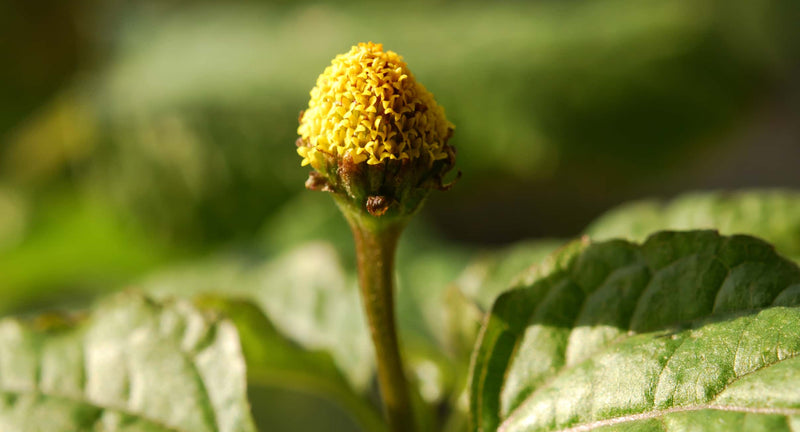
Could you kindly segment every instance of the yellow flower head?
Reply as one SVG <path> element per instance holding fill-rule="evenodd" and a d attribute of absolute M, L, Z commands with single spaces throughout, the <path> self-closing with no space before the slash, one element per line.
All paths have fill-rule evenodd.
<path fill-rule="evenodd" d="M 311 93 L 308 109 L 301 115 L 298 131 L 300 138 L 297 151 L 303 158 L 302 165 L 316 166 L 315 160 L 323 155 L 349 159 L 356 164 L 378 165 L 387 160 L 423 161 L 428 164 L 451 157 L 452 151 L 446 143 L 455 127 L 446 119 L 443 108 L 436 103 L 431 93 L 417 82 L 400 56 L 391 51 L 384 52 L 382 44 L 359 43 L 347 53 L 338 55 L 319 77 Z"/>

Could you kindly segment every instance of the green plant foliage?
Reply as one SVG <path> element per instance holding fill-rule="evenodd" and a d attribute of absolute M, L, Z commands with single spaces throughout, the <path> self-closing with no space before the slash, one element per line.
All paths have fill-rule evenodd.
<path fill-rule="evenodd" d="M 257 307 L 274 328 L 273 332 L 306 350 L 326 353 L 356 392 L 363 393 L 367 387 L 374 371 L 370 342 L 357 293 L 354 270 L 347 271 L 334 247 L 320 241 L 301 244 L 270 258 L 258 255 L 220 254 L 205 260 L 175 267 L 150 276 L 136 285 L 157 297 L 208 295 L 248 301 Z M 413 257 L 410 251 L 401 259 L 397 300 L 401 331 L 413 368 L 420 367 L 423 375 L 430 379 L 430 372 L 439 378 L 424 380 L 427 390 L 423 396 L 435 402 L 448 397 L 462 377 L 454 377 L 452 363 L 458 363 L 461 375 L 466 373 L 468 351 L 471 347 L 474 335 L 456 348 L 448 327 L 440 324 L 460 305 L 451 303 L 446 295 L 447 283 L 455 278 L 463 261 L 460 253 L 438 253 L 431 251 L 420 253 Z M 477 329 L 478 318 L 471 321 Z"/>
<path fill-rule="evenodd" d="M 243 253 L 218 253 L 204 260 L 173 267 L 149 276 L 138 285 L 159 296 L 209 294 L 248 300 L 259 307 L 280 333 L 303 348 L 328 352 L 352 386 L 360 392 L 365 389 L 373 372 L 371 347 L 357 292 L 352 236 L 344 219 L 327 194 L 302 194 L 287 204 L 266 222 L 256 249 Z M 449 317 L 453 317 L 458 304 L 453 303 L 448 289 L 471 255 L 469 251 L 443 244 L 418 224 L 412 224 L 401 243 L 398 253 L 398 282 L 397 303 L 399 326 L 412 368 L 429 378 L 434 365 L 436 379 L 425 379 L 424 398 L 433 402 L 448 397 L 454 386 L 461 386 L 451 365 L 458 361 L 461 375 L 466 374 L 467 360 L 479 319 L 472 319 L 473 330 L 468 340 L 453 341 L 452 326 L 442 324 Z"/>
<path fill-rule="evenodd" d="M 789 430 L 800 421 L 800 363 L 795 358 L 800 352 L 800 268 L 778 256 L 770 245 L 749 235 L 724 237 L 712 231 L 658 232 L 639 245 L 619 240 L 567 248 L 551 259 L 549 269 L 540 268 L 528 275 L 526 285 L 501 295 L 495 302 L 483 328 L 473 359 L 470 388 L 472 431 L 501 431 L 610 430 Z"/>
<path fill-rule="evenodd" d="M 213 257 L 205 261 L 171 269 L 151 277 L 140 284 L 143 289 L 158 297 L 187 296 L 206 294 L 220 294 L 230 299 L 249 300 L 258 306 L 280 333 L 306 349 L 328 352 L 354 388 L 364 391 L 369 382 L 374 368 L 366 325 L 362 316 L 355 283 L 344 271 L 333 248 L 322 241 L 301 245 L 269 260 L 254 259 L 251 263 L 246 257 L 235 255 L 222 255 Z"/>
<path fill-rule="evenodd" d="M 68 432 L 93 430 L 139 432 L 255 432 L 246 398 L 245 365 L 235 327 L 228 321 L 209 316 L 187 302 L 181 301 L 160 304 L 130 292 L 113 297 L 97 306 L 88 318 L 77 321 L 51 316 L 42 316 L 30 324 L 12 318 L 0 321 L 0 430 L 25 432 Z"/>
<path fill-rule="evenodd" d="M 788 190 L 751 190 L 753 191 L 689 193 L 669 201 L 646 200 L 625 204 L 604 214 L 587 228 L 587 233 L 595 240 L 618 238 L 642 241 L 652 232 L 663 230 L 717 229 L 723 234 L 749 234 L 760 237 L 773 244 L 779 252 L 794 257 L 800 257 L 800 192 Z"/>
<path fill-rule="evenodd" d="M 499 249 L 484 251 L 476 255 L 454 280 L 446 281 L 447 285 L 442 304 L 433 303 L 443 317 L 443 327 L 447 333 L 444 347 L 462 359 L 467 358 L 472 349 L 485 313 L 489 310 L 494 299 L 518 280 L 521 273 L 540 263 L 565 242 L 558 240 L 529 240 Z"/>
<path fill-rule="evenodd" d="M 449 306 L 445 298 L 450 285 L 463 269 L 464 263 L 475 254 L 467 247 L 447 244 L 419 220 L 410 224 L 399 245 L 397 266 L 398 276 L 398 303 L 400 326 L 414 341 L 429 344 L 446 344 L 447 331 L 440 326 L 444 307 Z M 350 229 L 341 213 L 332 202 L 331 197 L 326 194 L 307 193 L 297 196 L 274 213 L 265 223 L 259 238 L 261 249 L 268 255 L 278 255 L 311 243 L 326 243 L 336 251 L 328 255 L 351 279 L 355 278 L 355 263 L 354 246 Z"/>
<path fill-rule="evenodd" d="M 159 298 L 178 296 L 211 297 L 210 308 L 223 311 L 237 324 L 248 365 L 248 379 L 251 386 L 288 389 L 326 398 L 341 408 L 366 430 L 378 430 L 384 425 L 376 419 L 375 407 L 364 399 L 374 374 L 374 360 L 355 285 L 355 275 L 345 271 L 333 246 L 323 242 L 304 243 L 270 259 L 237 255 L 218 255 L 207 260 L 172 269 L 153 276 L 137 285 Z M 455 399 L 463 388 L 468 366 L 468 354 L 475 336 L 457 347 L 441 320 L 451 312 L 443 288 L 457 273 L 458 254 L 451 256 L 428 252 L 407 263 L 401 271 L 397 303 L 402 337 L 412 379 L 418 388 L 422 400 L 428 404 L 455 404 Z M 436 422 L 436 413 L 420 405 L 427 422 Z M 477 328 L 478 318 L 471 322 Z"/>
<path fill-rule="evenodd" d="M 352 387 L 335 363 L 329 353 L 323 350 L 308 350 L 283 336 L 266 317 L 258 306 L 250 302 L 232 300 L 214 296 L 202 298 L 200 302 L 206 308 L 223 312 L 235 325 L 238 330 L 247 363 L 248 388 L 263 387 L 289 389 L 323 397 L 336 404 L 366 431 L 380 432 L 386 428 L 377 408 Z"/>

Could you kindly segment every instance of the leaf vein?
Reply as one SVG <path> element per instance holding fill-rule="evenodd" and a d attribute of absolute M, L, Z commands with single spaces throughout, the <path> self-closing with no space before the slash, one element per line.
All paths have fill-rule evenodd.
<path fill-rule="evenodd" d="M 213 405 L 214 405 L 210 394 L 204 379 L 195 362 L 195 357 L 190 353 L 183 350 L 179 350 L 189 365 L 191 372 L 195 377 L 200 389 L 202 398 L 207 402 L 203 405 L 205 409 L 203 410 L 206 418 L 216 430 L 220 430 L 217 417 Z M 216 322 L 213 326 L 217 326 Z"/>
<path fill-rule="evenodd" d="M 586 432 L 600 427 L 618 425 L 618 424 L 642 420 L 661 419 L 666 415 L 675 413 L 690 412 L 708 410 L 753 414 L 770 415 L 795 416 L 800 415 L 800 409 L 784 408 L 757 408 L 737 406 L 718 405 L 704 404 L 706 405 L 675 407 L 659 410 L 655 410 L 624 416 L 590 422 L 564 429 L 560 429 L 555 432 Z"/>
<path fill-rule="evenodd" d="M 711 402 L 715 401 L 724 391 L 728 386 L 735 383 L 748 376 L 759 372 L 770 367 L 782 362 L 790 360 L 800 356 L 800 352 L 798 352 L 773 362 L 766 363 L 758 368 L 752 370 L 741 375 L 738 375 L 731 379 L 721 391 L 711 399 Z"/>

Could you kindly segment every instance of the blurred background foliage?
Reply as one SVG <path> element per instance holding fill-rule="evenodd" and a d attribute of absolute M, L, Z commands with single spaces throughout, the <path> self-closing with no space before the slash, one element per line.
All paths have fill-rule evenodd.
<path fill-rule="evenodd" d="M 444 358 L 420 354 L 420 380 L 441 383 L 423 391 L 431 402 L 448 396 L 457 379 L 429 365 L 467 356 L 476 318 L 512 275 L 561 244 L 557 239 L 577 237 L 600 214 L 622 202 L 645 197 L 669 198 L 685 190 L 800 186 L 800 4 L 795 0 L 624 0 L 415 2 L 201 1 L 46 0 L 0 2 L 0 296 L 0 313 L 25 313 L 45 308 L 82 306 L 98 293 L 134 284 L 158 294 L 227 289 L 254 300 L 295 343 L 324 350 L 343 333 L 363 331 L 363 323 L 348 321 L 354 301 L 330 304 L 330 284 L 348 296 L 354 285 L 350 234 L 328 197 L 303 190 L 305 175 L 294 147 L 298 115 L 316 78 L 333 57 L 358 42 L 372 40 L 403 55 L 418 79 L 433 93 L 457 128 L 453 139 L 463 177 L 451 192 L 433 195 L 400 248 L 401 324 L 410 345 L 427 354 L 447 345 Z M 627 231 L 633 221 L 610 215 L 590 228 L 590 234 L 643 236 L 652 228 L 684 227 L 681 208 L 696 207 L 696 196 L 669 204 L 638 203 L 646 229 Z M 341 345 L 331 356 L 355 388 L 369 387 L 369 348 Z M 335 275 L 297 282 L 292 275 L 307 273 L 309 255 L 331 265 Z M 255 413 L 263 425 L 275 420 L 298 396 L 292 392 L 271 410 Z M 294 310 L 325 317 L 312 324 L 296 322 Z M 320 401 L 321 419 L 340 415 Z M 482 251 L 523 241 L 494 255 Z M 274 390 L 260 389 L 259 397 L 275 399 Z M 442 312 L 441 302 L 466 306 Z M 790 223 L 788 234 L 800 236 Z"/>

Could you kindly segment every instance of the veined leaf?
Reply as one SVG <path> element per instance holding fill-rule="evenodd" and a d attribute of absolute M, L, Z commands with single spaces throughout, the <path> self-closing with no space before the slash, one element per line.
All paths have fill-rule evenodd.
<path fill-rule="evenodd" d="M 138 295 L 127 293 L 117 296 L 97 307 L 89 318 L 78 324 L 44 316 L 32 324 L 9 318 L 0 322 L 0 430 L 20 432 L 46 431 L 51 432 L 99 431 L 154 432 L 240 432 L 255 431 L 246 397 L 245 367 L 236 330 L 230 322 L 206 315 L 187 302 L 156 303 Z"/>
<path fill-rule="evenodd" d="M 587 232 L 594 240 L 623 238 L 642 242 L 649 234 L 661 230 L 715 229 L 724 234 L 747 234 L 757 236 L 773 244 L 779 251 L 792 257 L 800 257 L 800 192 L 776 189 L 733 192 L 707 192 L 686 194 L 667 202 L 647 200 L 625 204 L 604 214 L 588 227 Z"/>
<path fill-rule="evenodd" d="M 551 259 L 550 271 L 539 268 L 522 287 L 499 296 L 485 322 L 473 357 L 470 390 L 473 431 L 580 431 L 601 428 L 605 430 L 789 430 L 800 425 L 800 309 L 800 268 L 777 255 L 769 244 L 749 236 L 723 237 L 712 231 L 659 232 L 640 245 L 618 240 L 566 249 Z"/>
<path fill-rule="evenodd" d="M 350 291 L 334 252 L 329 246 L 319 243 L 309 243 L 278 257 L 274 261 L 262 262 L 259 258 L 250 263 L 245 256 L 217 255 L 199 265 L 195 263 L 155 276 L 140 285 L 157 298 L 176 296 L 195 296 L 202 305 L 222 312 L 232 320 L 238 330 L 247 363 L 248 381 L 251 386 L 285 389 L 326 398 L 351 415 L 365 430 L 378 431 L 385 427 L 378 412 L 362 394 L 373 371 L 369 346 L 362 350 L 347 348 L 370 343 L 365 331 L 347 331 L 348 321 L 361 320 L 358 301 Z"/>
<path fill-rule="evenodd" d="M 374 369 L 372 348 L 359 301 L 357 287 L 342 268 L 335 250 L 328 244 L 321 242 L 304 244 L 268 261 L 255 260 L 251 262 L 244 257 L 230 256 L 216 256 L 201 265 L 193 264 L 155 276 L 140 285 L 157 297 L 184 296 L 201 294 L 222 295 L 229 299 L 239 299 L 251 301 L 258 306 L 280 333 L 307 350 L 328 352 L 353 387 L 363 391 L 368 385 Z"/>
<path fill-rule="evenodd" d="M 435 303 L 442 317 L 440 327 L 446 330 L 445 346 L 456 358 L 467 359 L 474 345 L 484 315 L 489 310 L 494 299 L 501 293 L 517 282 L 520 274 L 538 264 L 565 242 L 557 240 L 531 240 L 503 248 L 479 253 L 452 283 L 448 284 L 442 303 Z M 464 361 L 464 381 L 459 381 L 459 387 L 464 385 L 468 367 Z M 459 367 L 463 362 L 457 361 Z"/>

